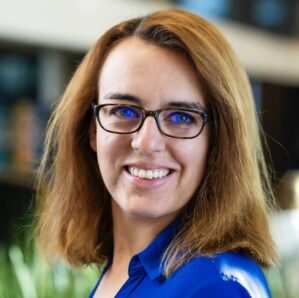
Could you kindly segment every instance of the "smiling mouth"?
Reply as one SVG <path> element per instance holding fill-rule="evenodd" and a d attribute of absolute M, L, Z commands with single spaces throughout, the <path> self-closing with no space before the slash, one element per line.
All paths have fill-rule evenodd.
<path fill-rule="evenodd" d="M 129 174 L 135 177 L 152 180 L 153 179 L 160 179 L 169 175 L 170 175 L 171 171 L 170 169 L 155 169 L 151 170 L 134 167 L 128 166 L 127 165 L 126 169 Z"/>

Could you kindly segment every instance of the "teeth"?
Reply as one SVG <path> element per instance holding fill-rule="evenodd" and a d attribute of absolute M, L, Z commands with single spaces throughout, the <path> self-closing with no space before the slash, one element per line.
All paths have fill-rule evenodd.
<path fill-rule="evenodd" d="M 128 167 L 128 169 L 131 175 L 137 177 L 145 179 L 155 179 L 164 177 L 168 175 L 170 171 L 168 170 L 170 169 L 163 169 L 147 170 L 134 167 Z"/>

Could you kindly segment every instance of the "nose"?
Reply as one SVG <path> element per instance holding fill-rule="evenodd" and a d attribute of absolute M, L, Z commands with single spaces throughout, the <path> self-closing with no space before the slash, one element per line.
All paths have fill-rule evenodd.
<path fill-rule="evenodd" d="M 140 152 L 146 154 L 151 154 L 155 152 L 163 151 L 165 148 L 165 142 L 164 137 L 160 132 L 154 117 L 147 117 L 144 122 L 140 130 L 135 133 L 134 133 L 132 141 L 132 148 L 139 151 Z"/>

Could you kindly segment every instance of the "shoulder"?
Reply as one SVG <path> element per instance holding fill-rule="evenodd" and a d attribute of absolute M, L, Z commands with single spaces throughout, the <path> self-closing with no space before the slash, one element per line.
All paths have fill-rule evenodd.
<path fill-rule="evenodd" d="M 254 261 L 249 258 L 236 253 L 220 253 L 222 254 L 217 254 L 212 257 L 196 257 L 186 264 L 174 274 L 174 279 L 179 283 L 183 283 L 192 287 L 193 294 L 200 293 L 201 297 L 238 297 L 267 298 L 271 297 L 264 274 L 258 265 Z"/>

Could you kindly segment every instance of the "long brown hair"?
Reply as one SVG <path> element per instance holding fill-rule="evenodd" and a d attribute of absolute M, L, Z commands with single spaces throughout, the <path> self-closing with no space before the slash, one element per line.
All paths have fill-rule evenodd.
<path fill-rule="evenodd" d="M 249 255 L 262 265 L 269 266 L 275 259 L 275 250 L 269 230 L 267 219 L 268 204 L 273 197 L 261 145 L 259 128 L 249 82 L 244 70 L 228 43 L 217 29 L 204 19 L 191 13 L 176 9 L 156 11 L 144 17 L 131 19 L 115 26 L 102 35 L 85 57 L 68 85 L 49 122 L 46 138 L 44 154 L 37 177 L 38 206 L 37 211 L 36 234 L 38 242 L 43 249 L 58 254 L 74 265 L 100 263 L 112 254 L 112 224 L 109 195 L 102 180 L 95 154 L 89 146 L 88 128 L 93 117 L 91 113 L 91 103 L 98 97 L 98 76 L 105 57 L 113 47 L 126 38 L 134 37 L 177 52 L 189 58 L 193 64 L 204 87 L 208 103 L 213 113 L 214 129 L 212 135 L 213 140 L 205 175 L 196 193 L 181 214 L 183 225 L 164 254 L 164 259 L 167 264 L 166 276 L 194 256 L 201 254 L 208 255 L 225 251 L 241 251 Z"/>

